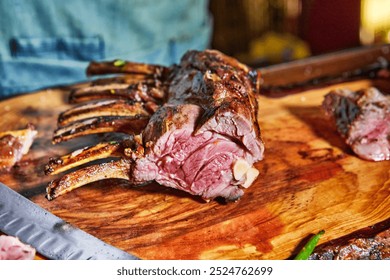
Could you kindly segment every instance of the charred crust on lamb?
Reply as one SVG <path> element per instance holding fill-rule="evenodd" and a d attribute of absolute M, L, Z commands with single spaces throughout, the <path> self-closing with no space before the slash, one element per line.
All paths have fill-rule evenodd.
<path fill-rule="evenodd" d="M 150 89 L 143 91 L 133 84 L 123 88 L 137 88 L 138 91 L 128 90 L 130 97 L 116 96 L 114 92 L 108 99 L 119 101 L 125 99 L 138 105 L 129 105 L 114 117 L 123 120 L 124 125 L 120 127 L 112 125 L 110 132 L 126 132 L 130 137 L 122 143 L 101 143 L 94 147 L 89 147 L 50 161 L 46 168 L 47 174 L 55 174 L 97 159 L 115 157 L 120 160 L 91 166 L 77 170 L 49 183 L 47 190 L 47 198 L 51 200 L 71 190 L 91 182 L 108 178 L 118 178 L 125 179 L 136 185 L 141 185 L 152 181 L 202 197 L 206 201 L 219 197 L 235 201 L 243 195 L 243 190 L 251 185 L 260 172 L 252 165 L 263 159 L 264 147 L 257 118 L 258 110 L 256 95 L 259 89 L 259 78 L 257 72 L 234 59 L 215 50 L 189 51 L 182 58 L 180 64 L 167 67 L 126 62 L 117 63 L 113 62 L 91 63 L 88 74 L 125 73 L 126 79 L 115 79 L 115 82 L 135 81 L 128 75 L 137 75 L 136 83 L 144 83 L 138 76 L 157 81 L 153 85 L 159 97 L 151 96 Z M 62 114 L 60 118 L 59 126 L 52 141 L 56 143 L 86 134 L 104 132 L 109 129 L 96 129 L 99 125 L 105 128 L 104 120 L 88 126 L 95 110 L 100 118 L 107 118 L 106 113 L 112 118 L 111 109 L 105 102 L 109 85 L 104 86 L 102 95 L 100 87 L 106 82 L 102 79 L 86 89 L 81 88 L 71 94 L 72 102 L 78 99 L 73 97 L 85 91 L 92 93 L 88 98 L 95 103 L 87 103 Z M 74 122 L 66 123 L 66 129 L 60 126 L 65 116 L 72 116 Z M 142 109 L 134 115 L 146 122 L 142 123 L 135 123 L 133 111 L 135 107 Z M 155 110 L 151 112 L 145 108 L 147 102 L 153 102 Z M 81 124 L 84 129 L 79 134 L 76 128 Z M 117 103 L 115 107 L 116 113 L 122 104 Z"/>
<path fill-rule="evenodd" d="M 332 119 L 338 131 L 355 153 L 362 159 L 374 161 L 390 160 L 390 96 L 382 94 L 378 89 L 373 87 L 366 89 L 357 91 L 353 91 L 346 89 L 341 89 L 333 90 L 325 96 L 322 106 L 327 116 Z"/>

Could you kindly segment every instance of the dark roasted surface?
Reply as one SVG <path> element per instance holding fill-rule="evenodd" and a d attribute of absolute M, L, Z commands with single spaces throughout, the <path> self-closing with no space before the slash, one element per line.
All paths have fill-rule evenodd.
<path fill-rule="evenodd" d="M 366 228 L 361 229 L 346 236 L 325 243 L 317 247 L 309 259 L 314 260 L 390 260 L 390 219 Z"/>
<path fill-rule="evenodd" d="M 358 156 L 366 160 L 380 161 L 383 160 L 390 160 L 390 96 L 385 95 L 376 88 L 373 87 L 357 91 L 341 88 L 332 91 L 325 96 L 322 106 L 327 116 L 332 120 L 341 136 L 345 139 L 346 142 Z"/>

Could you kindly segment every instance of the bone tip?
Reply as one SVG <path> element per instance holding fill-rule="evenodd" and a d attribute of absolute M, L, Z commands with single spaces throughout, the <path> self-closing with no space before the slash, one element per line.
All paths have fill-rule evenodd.
<path fill-rule="evenodd" d="M 252 167 L 247 171 L 246 175 L 246 179 L 243 185 L 241 185 L 245 188 L 247 188 L 251 186 L 252 184 L 257 178 L 260 172 L 256 168 Z"/>
<path fill-rule="evenodd" d="M 68 98 L 68 102 L 69 104 L 73 104 L 78 103 L 77 101 L 77 97 L 76 95 L 78 91 L 78 89 L 73 89 L 70 93 Z"/>
<path fill-rule="evenodd" d="M 59 143 L 63 141 L 62 137 L 60 136 L 56 136 L 58 135 L 54 136 L 53 135 L 52 141 L 51 141 L 54 145 Z"/>
<path fill-rule="evenodd" d="M 57 196 L 55 190 L 55 186 L 53 186 L 57 183 L 55 181 L 51 181 L 46 188 L 46 196 L 45 196 L 48 201 L 50 201 L 54 200 Z"/>
<path fill-rule="evenodd" d="M 250 168 L 251 167 L 247 161 L 243 159 L 239 158 L 234 164 L 233 169 L 233 173 L 234 177 L 236 180 L 240 180 L 247 172 Z"/>
<path fill-rule="evenodd" d="M 62 126 L 62 124 L 66 118 L 64 115 L 64 113 L 62 113 L 58 116 L 57 123 L 59 126 Z"/>
<path fill-rule="evenodd" d="M 55 171 L 59 169 L 56 168 L 60 165 L 63 164 L 63 159 L 58 157 L 50 157 L 49 160 L 48 164 L 45 165 L 44 169 L 45 175 L 48 175 L 53 174 L 51 175 L 58 173 Z"/>
<path fill-rule="evenodd" d="M 46 166 L 45 164 L 44 171 L 45 175 L 49 175 L 53 173 L 54 172 L 54 168 L 49 164 L 47 164 Z"/>

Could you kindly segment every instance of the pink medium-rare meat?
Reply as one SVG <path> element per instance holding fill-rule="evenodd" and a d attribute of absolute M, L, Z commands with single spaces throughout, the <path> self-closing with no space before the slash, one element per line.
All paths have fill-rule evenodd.
<path fill-rule="evenodd" d="M 171 84 L 168 102 L 156 113 L 152 117 L 143 134 L 143 141 L 146 145 L 145 157 L 135 162 L 133 177 L 135 182 L 141 182 L 152 179 L 163 185 L 183 190 L 195 195 L 199 195 L 207 200 L 220 196 L 233 200 L 239 198 L 243 193 L 242 189 L 238 186 L 252 183 L 254 176 L 246 172 L 239 178 L 234 178 L 233 166 L 239 160 L 247 162 L 247 170 L 256 173 L 252 168 L 254 162 L 261 160 L 263 155 L 263 148 L 256 116 L 257 106 L 253 90 L 255 86 L 248 77 L 249 69 L 235 61 L 225 59 L 222 55 L 216 53 L 208 54 L 196 52 L 190 52 L 183 58 L 182 63 Z M 148 174 L 146 179 L 144 174 Z"/>
<path fill-rule="evenodd" d="M 257 119 L 258 109 L 256 94 L 259 89 L 258 73 L 234 59 L 214 50 L 208 50 L 203 52 L 189 51 L 183 57 L 180 64 L 172 67 L 168 76 L 169 85 L 165 94 L 166 100 L 151 116 L 141 135 L 133 137 L 133 144 L 116 143 L 115 152 L 123 150 L 120 162 L 84 168 L 52 182 L 48 188 L 48 199 L 53 198 L 94 179 L 87 175 L 93 171 L 96 178 L 107 178 L 107 176 L 96 176 L 97 170 L 101 173 L 110 173 L 110 177 L 125 178 L 135 185 L 140 185 L 153 181 L 162 185 L 182 190 L 191 194 L 200 196 L 206 200 L 222 197 L 228 200 L 236 200 L 244 194 L 243 190 L 251 185 L 260 172 L 252 165 L 263 158 L 264 148 Z M 63 159 L 54 161 L 48 167 L 49 173 L 64 167 Z M 88 153 L 88 149 L 77 154 L 82 159 Z M 94 149 L 93 159 L 100 158 Z M 117 169 L 117 176 L 113 173 L 112 168 Z"/>
<path fill-rule="evenodd" d="M 11 236 L 0 235 L 0 260 L 30 260 L 34 259 L 36 252 L 36 250 L 29 245 L 27 245 L 21 242 L 18 238 Z"/>
<path fill-rule="evenodd" d="M 377 88 L 368 88 L 368 89 L 357 91 L 352 91 L 345 89 L 340 89 L 332 91 L 326 95 L 322 105 L 327 115 L 333 119 L 339 133 L 345 138 L 346 142 L 358 156 L 363 159 L 375 161 L 390 160 L 390 96 L 383 95 Z"/>

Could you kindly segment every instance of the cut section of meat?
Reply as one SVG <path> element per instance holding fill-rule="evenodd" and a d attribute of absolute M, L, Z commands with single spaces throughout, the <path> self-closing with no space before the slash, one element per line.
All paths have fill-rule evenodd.
<path fill-rule="evenodd" d="M 345 138 L 346 142 L 358 156 L 363 159 L 375 161 L 390 160 L 390 97 L 383 94 L 377 89 L 372 87 L 364 90 L 356 91 L 352 91 L 345 89 L 340 89 L 332 91 L 325 96 L 322 106 L 328 116 L 333 120 L 340 135 Z"/>

